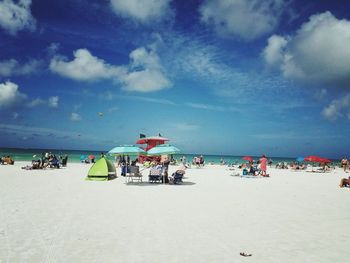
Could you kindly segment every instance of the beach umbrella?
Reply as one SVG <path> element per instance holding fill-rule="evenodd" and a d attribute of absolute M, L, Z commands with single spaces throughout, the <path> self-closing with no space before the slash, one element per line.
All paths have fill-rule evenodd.
<path fill-rule="evenodd" d="M 156 146 L 147 151 L 147 155 L 163 155 L 172 154 L 176 154 L 181 152 L 181 150 L 174 146 L 167 144 L 162 144 L 157 146 Z"/>
<path fill-rule="evenodd" d="M 246 156 L 241 159 L 251 162 L 253 161 L 253 158 L 250 156 Z"/>
<path fill-rule="evenodd" d="M 140 154 L 144 154 L 147 152 L 137 146 L 131 145 L 121 145 L 111 149 L 108 153 L 108 154 L 113 155 L 120 155 L 118 156 L 124 155 L 128 155 L 137 156 Z M 128 169 L 128 164 L 126 161 L 126 173 Z"/>
<path fill-rule="evenodd" d="M 319 163 L 331 163 L 332 161 L 326 158 L 321 157 L 317 156 L 308 156 L 304 158 L 304 161 L 308 162 Z"/>
<path fill-rule="evenodd" d="M 84 161 L 86 159 L 86 155 L 81 155 L 80 157 L 80 161 Z"/>
<path fill-rule="evenodd" d="M 320 161 L 322 163 L 331 163 L 332 161 L 326 158 L 321 158 Z"/>
<path fill-rule="evenodd" d="M 121 145 L 111 149 L 108 153 L 108 154 L 115 155 L 136 155 L 143 154 L 147 153 L 144 150 L 137 146 L 131 145 Z"/>
<path fill-rule="evenodd" d="M 297 156 L 296 161 L 301 162 L 305 161 L 304 160 L 304 157 L 298 157 Z"/>
<path fill-rule="evenodd" d="M 150 155 L 163 155 L 172 154 L 176 154 L 181 152 L 181 150 L 174 146 L 167 144 L 163 144 L 156 146 L 147 151 L 147 154 Z M 163 178 L 164 184 L 165 182 L 165 174 Z"/>
<path fill-rule="evenodd" d="M 95 157 L 96 156 L 92 155 L 87 156 L 90 158 L 88 159 L 95 159 Z"/>

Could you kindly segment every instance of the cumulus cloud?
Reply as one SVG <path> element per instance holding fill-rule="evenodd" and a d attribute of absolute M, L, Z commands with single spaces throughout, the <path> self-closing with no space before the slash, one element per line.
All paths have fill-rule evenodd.
<path fill-rule="evenodd" d="M 18 85 L 12 82 L 8 81 L 4 83 L 0 83 L 0 108 L 4 108 L 9 107 L 21 102 L 22 100 L 26 99 L 27 96 L 19 91 L 19 89 Z"/>
<path fill-rule="evenodd" d="M 268 39 L 268 44 L 266 48 L 265 48 L 263 52 L 263 56 L 266 62 L 269 67 L 273 67 L 283 62 L 284 56 L 284 49 L 288 42 L 288 40 L 282 36 L 274 35 Z"/>
<path fill-rule="evenodd" d="M 106 63 L 105 61 L 94 56 L 86 49 L 79 49 L 74 52 L 74 59 L 71 61 L 67 61 L 66 57 L 58 56 L 53 57 L 50 63 L 50 70 L 58 74 L 75 80 L 88 81 L 98 81 L 96 80 L 115 78 L 122 74 L 123 69 Z"/>
<path fill-rule="evenodd" d="M 127 0 L 129 1 L 121 0 L 111 0 L 112 10 L 118 15 L 125 18 L 129 18 L 135 21 L 142 23 L 148 23 L 161 20 L 167 17 L 173 15 L 171 10 L 170 5 L 171 0 L 142 0 L 144 1 L 136 0 Z"/>
<path fill-rule="evenodd" d="M 131 69 L 122 79 L 124 84 L 123 89 L 130 91 L 137 91 L 142 92 L 157 91 L 166 88 L 170 87 L 171 83 L 169 79 L 165 75 L 163 72 L 163 69 L 160 63 L 159 58 L 154 51 L 148 51 L 143 47 L 142 47 L 135 50 L 130 53 L 131 65 Z"/>
<path fill-rule="evenodd" d="M 16 60 L 14 59 L 8 59 L 10 60 L 6 60 L 0 61 L 0 76 L 4 76 L 6 77 L 18 75 L 29 75 L 37 72 L 40 68 L 42 64 L 42 61 L 33 59 L 22 65 Z"/>
<path fill-rule="evenodd" d="M 213 27 L 216 32 L 224 36 L 236 36 L 247 41 L 253 40 L 273 31 L 277 26 L 284 11 L 287 4 L 285 0 L 267 0 L 263 1 L 257 0 L 207 0 L 200 6 L 199 10 L 202 22 Z"/>
<path fill-rule="evenodd" d="M 329 120 L 335 120 L 339 118 L 339 117 L 346 116 L 350 121 L 350 94 L 342 98 L 333 100 L 328 106 L 323 109 L 322 113 L 323 117 Z"/>
<path fill-rule="evenodd" d="M 36 22 L 31 13 L 30 7 L 31 5 L 31 0 L 21 0 L 17 1 L 9 0 L 5 0 L 0 3 L 0 26 L 7 31 L 10 35 L 16 35 L 17 32 L 25 29 L 34 30 L 36 26 Z"/>
<path fill-rule="evenodd" d="M 103 60 L 93 55 L 86 49 L 79 49 L 74 52 L 74 59 L 70 61 L 63 57 L 58 55 L 53 58 L 50 63 L 50 67 L 51 71 L 63 76 L 79 81 L 88 81 L 111 80 L 114 82 L 122 84 L 122 89 L 129 91 L 149 92 L 153 91 L 157 91 L 171 86 L 171 83 L 165 74 L 159 58 L 155 51 L 142 47 L 135 50 L 130 53 L 130 64 L 118 66 L 108 64 Z"/>
<path fill-rule="evenodd" d="M 76 122 L 81 120 L 81 118 L 80 114 L 73 112 L 72 111 L 70 118 L 71 121 L 75 121 Z"/>
<path fill-rule="evenodd" d="M 310 17 L 308 22 L 304 23 L 298 31 L 294 35 L 287 38 L 279 36 L 274 36 L 269 39 L 268 44 L 263 53 L 263 57 L 268 64 L 278 66 L 284 76 L 290 79 L 297 80 L 307 83 L 321 84 L 325 86 L 342 87 L 349 87 L 350 81 L 350 47 L 349 43 L 350 35 L 350 21 L 345 19 L 339 20 L 328 11 L 323 13 L 314 15 Z"/>

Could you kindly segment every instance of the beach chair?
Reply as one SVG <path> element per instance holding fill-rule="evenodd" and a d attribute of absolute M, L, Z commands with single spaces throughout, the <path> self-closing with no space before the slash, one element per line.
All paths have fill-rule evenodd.
<path fill-rule="evenodd" d="M 157 183 L 157 182 L 161 183 L 162 181 L 162 177 L 161 170 L 155 167 L 154 167 L 150 169 L 149 176 L 149 182 L 152 183 Z"/>
<path fill-rule="evenodd" d="M 182 180 L 185 172 L 181 170 L 177 170 L 179 171 L 174 172 L 171 177 L 169 177 L 170 182 L 174 184 L 181 184 L 183 181 Z"/>
<path fill-rule="evenodd" d="M 54 159 L 50 161 L 48 165 L 49 165 L 50 168 L 60 168 L 60 163 L 58 159 Z"/>
<path fill-rule="evenodd" d="M 61 165 L 62 167 L 66 167 L 67 166 L 68 156 L 65 156 L 61 161 Z"/>
<path fill-rule="evenodd" d="M 139 169 L 139 166 L 129 166 L 128 168 L 128 172 L 126 176 L 127 176 L 127 182 L 134 182 L 134 180 L 137 181 L 142 182 L 142 174 Z"/>

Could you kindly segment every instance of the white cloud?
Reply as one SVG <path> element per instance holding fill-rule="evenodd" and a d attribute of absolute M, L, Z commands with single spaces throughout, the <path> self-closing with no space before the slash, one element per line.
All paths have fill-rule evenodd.
<path fill-rule="evenodd" d="M 284 11 L 288 3 L 284 0 L 267 0 L 263 1 L 259 0 L 207 0 L 200 6 L 199 10 L 201 15 L 201 21 L 212 26 L 218 34 L 225 36 L 237 36 L 242 39 L 249 41 L 271 32 L 277 27 L 281 16 Z"/>
<path fill-rule="evenodd" d="M 129 91 L 148 92 L 156 91 L 170 87 L 171 83 L 165 74 L 159 58 L 155 51 L 142 47 L 135 50 L 130 53 L 130 65 L 115 66 L 108 64 L 103 60 L 94 56 L 86 49 L 79 49 L 74 52 L 74 59 L 71 61 L 67 61 L 67 59 L 61 56 L 55 56 L 50 63 L 50 70 L 62 76 L 70 78 L 79 81 L 96 81 L 106 79 L 122 84 L 122 89 Z"/>
<path fill-rule="evenodd" d="M 350 35 L 350 21 L 345 19 L 339 20 L 328 11 L 321 14 L 312 15 L 308 22 L 304 23 L 294 36 L 290 36 L 287 42 L 286 38 L 280 37 L 279 45 L 269 39 L 269 42 L 263 54 L 266 62 L 270 64 L 275 63 L 280 69 L 283 75 L 287 78 L 301 81 L 306 83 L 321 84 L 326 86 L 341 87 L 349 87 L 350 81 L 350 47 L 349 43 Z M 267 56 L 266 50 L 274 50 L 276 56 Z M 278 39 L 277 35 L 274 40 Z M 279 59 L 271 59 L 271 57 L 275 58 Z"/>
<path fill-rule="evenodd" d="M 134 96 L 127 96 L 123 95 L 125 96 L 118 96 L 119 98 L 126 99 L 136 100 L 148 102 L 153 103 L 168 105 L 178 105 L 172 101 L 168 100 L 169 99 L 155 98 L 150 97 Z"/>
<path fill-rule="evenodd" d="M 164 35 L 164 44 L 157 49 L 162 51 L 161 56 L 167 70 L 167 74 L 180 74 L 193 81 L 191 89 L 195 89 L 199 92 L 204 89 L 209 89 L 214 94 L 221 97 L 226 97 L 237 98 L 242 103 L 250 103 L 252 97 L 259 97 L 260 94 L 266 94 L 270 92 L 274 94 L 281 90 L 285 91 L 289 81 L 281 77 L 275 77 L 257 74 L 253 71 L 248 72 L 241 69 L 236 66 L 237 61 L 241 60 L 241 55 L 225 51 L 207 43 L 203 43 L 200 36 L 196 37 L 184 34 L 172 33 L 168 33 Z"/>
<path fill-rule="evenodd" d="M 130 72 L 124 79 L 124 84 L 123 89 L 130 91 L 148 92 L 161 90 L 170 86 L 170 82 L 160 71 L 149 69 L 143 69 L 145 70 Z"/>
<path fill-rule="evenodd" d="M 42 105 L 46 103 L 47 102 L 42 99 L 38 98 L 34 99 L 26 105 L 31 108 L 36 107 L 40 105 Z"/>
<path fill-rule="evenodd" d="M 131 70 L 127 74 L 122 80 L 124 84 L 123 89 L 130 91 L 137 91 L 142 92 L 157 91 L 171 86 L 171 82 L 165 75 L 163 72 L 163 67 L 161 66 L 159 58 L 155 52 L 151 50 L 147 50 L 143 47 L 142 47 L 135 50 L 130 53 L 131 66 Z"/>
<path fill-rule="evenodd" d="M 9 0 L 5 0 L 0 3 L 0 26 L 5 29 L 8 33 L 15 36 L 17 32 L 25 29 L 34 30 L 36 26 L 36 22 L 31 13 L 30 7 L 31 5 L 31 0 L 21 0 L 17 1 Z"/>
<path fill-rule="evenodd" d="M 78 113 L 72 112 L 70 118 L 71 121 L 76 121 L 74 122 L 79 121 L 81 120 L 81 117 Z"/>
<path fill-rule="evenodd" d="M 204 110 L 214 111 L 229 112 L 234 112 L 232 111 L 239 112 L 240 110 L 240 109 L 236 107 L 230 106 L 218 106 L 206 104 L 196 103 L 185 103 L 186 106 L 197 109 Z"/>
<path fill-rule="evenodd" d="M 26 99 L 27 96 L 19 91 L 18 85 L 12 82 L 8 81 L 4 83 L 0 83 L 0 108 L 3 108 L 12 106 L 20 102 L 25 99 Z"/>
<path fill-rule="evenodd" d="M 94 56 L 86 49 L 79 49 L 74 52 L 74 60 L 68 62 L 67 59 L 61 56 L 56 56 L 51 60 L 50 65 L 50 70 L 62 76 L 70 78 L 75 80 L 82 81 L 95 81 L 103 79 L 110 79 L 117 78 L 123 71 L 122 67 L 118 67 L 107 64 L 105 61 Z"/>
<path fill-rule="evenodd" d="M 219 111 L 224 111 L 227 110 L 223 107 L 219 106 L 215 106 L 206 104 L 194 103 L 186 103 L 186 105 L 193 108 L 206 110 Z"/>
<path fill-rule="evenodd" d="M 159 21 L 167 17 L 172 16 L 172 12 L 170 6 L 171 0 L 127 0 L 129 1 L 121 0 L 111 0 L 111 5 L 113 10 L 116 14 L 125 18 L 130 18 L 138 22 L 143 23 L 149 23 L 155 21 Z"/>
<path fill-rule="evenodd" d="M 57 96 L 53 96 L 49 98 L 48 101 L 48 106 L 52 108 L 58 108 L 59 97 Z"/>
<path fill-rule="evenodd" d="M 289 41 L 285 38 L 277 35 L 272 35 L 268 40 L 268 44 L 266 47 L 263 52 L 263 56 L 266 62 L 269 67 L 272 67 L 279 64 L 283 62 L 284 56 L 284 49 L 288 42 Z"/>
<path fill-rule="evenodd" d="M 350 117 L 350 94 L 349 94 L 340 99 L 333 100 L 328 106 L 323 109 L 322 113 L 323 117 L 329 120 L 335 120 L 345 115 L 350 121 L 349 115 Z"/>
<path fill-rule="evenodd" d="M 31 101 L 28 104 L 27 102 L 27 106 L 31 108 L 36 107 L 41 105 L 45 105 L 51 108 L 56 108 L 58 107 L 59 97 L 57 96 L 53 96 L 46 100 L 40 98 L 36 98 Z"/>
<path fill-rule="evenodd" d="M 37 72 L 41 66 L 42 65 L 42 61 L 37 60 L 33 59 L 22 65 L 16 60 L 14 59 L 10 59 L 8 60 L 0 61 L 0 76 L 4 76 L 6 77 L 18 75 L 29 75 Z"/>

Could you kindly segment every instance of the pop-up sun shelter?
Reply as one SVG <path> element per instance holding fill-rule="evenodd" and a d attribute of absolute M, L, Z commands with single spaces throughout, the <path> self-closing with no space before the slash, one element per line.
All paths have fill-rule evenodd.
<path fill-rule="evenodd" d="M 91 167 L 88 173 L 86 180 L 89 180 L 102 181 L 114 179 L 116 176 L 116 170 L 114 165 L 112 162 L 105 158 L 101 158 Z"/>

